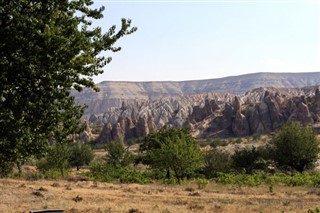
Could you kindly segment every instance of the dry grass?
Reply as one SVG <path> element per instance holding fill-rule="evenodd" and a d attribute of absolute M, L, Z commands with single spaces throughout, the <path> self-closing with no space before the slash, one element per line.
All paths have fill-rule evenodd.
<path fill-rule="evenodd" d="M 63 209 L 67 212 L 101 212 L 106 213 L 135 212 L 135 210 L 146 213 L 152 212 L 165 213 L 198 212 L 204 213 L 219 212 L 262 212 L 266 213 L 271 212 L 306 212 L 320 206 L 320 193 L 311 193 L 312 189 L 304 187 L 294 187 L 274 186 L 274 193 L 270 193 L 267 186 L 253 187 L 236 187 L 213 184 L 209 184 L 205 189 L 198 190 L 195 185 L 190 184 L 178 186 L 173 186 L 154 184 L 150 185 L 126 184 L 96 183 L 89 181 L 78 182 L 58 181 L 33 181 L 6 179 L 0 179 L 0 212 L 28 212 L 33 209 Z"/>

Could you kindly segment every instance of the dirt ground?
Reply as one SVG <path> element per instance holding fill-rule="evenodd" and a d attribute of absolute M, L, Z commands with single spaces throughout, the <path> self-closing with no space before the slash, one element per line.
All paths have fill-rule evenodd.
<path fill-rule="evenodd" d="M 15 212 L 29 212 L 30 210 L 49 209 L 62 209 L 66 212 L 92 212 L 115 213 L 136 213 L 140 212 L 171 213 L 198 212 L 204 213 L 221 212 L 261 212 L 265 213 L 272 212 L 308 212 L 308 209 L 314 209 L 320 206 L 320 189 L 315 189 L 304 187 L 297 187 L 275 186 L 271 193 L 268 186 L 252 187 L 240 187 L 221 185 L 211 183 L 204 189 L 198 189 L 195 184 L 190 183 L 177 186 L 157 184 L 140 185 L 136 184 L 124 184 L 100 183 L 89 181 L 49 181 L 45 180 L 35 181 L 31 181 L 11 179 L 0 179 L 0 212 L 6 213 Z"/>

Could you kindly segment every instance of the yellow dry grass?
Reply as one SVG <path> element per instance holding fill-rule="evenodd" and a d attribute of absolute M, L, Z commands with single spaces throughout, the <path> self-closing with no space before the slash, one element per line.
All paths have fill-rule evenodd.
<path fill-rule="evenodd" d="M 77 182 L 59 181 L 49 181 L 45 180 L 33 181 L 10 179 L 0 179 L 0 212 L 6 213 L 15 212 L 28 212 L 33 209 L 63 209 L 67 212 L 86 212 L 121 213 L 129 212 L 129 209 L 137 209 L 145 213 L 153 212 L 158 213 L 171 213 L 198 212 L 204 213 L 219 212 L 262 212 L 266 213 L 271 212 L 306 212 L 310 209 L 314 209 L 320 206 L 320 193 L 310 193 L 311 189 L 306 187 L 296 187 L 274 186 L 274 193 L 269 192 L 268 186 L 252 187 L 238 187 L 219 185 L 211 183 L 204 189 L 197 189 L 196 185 L 190 183 L 178 186 L 155 184 L 144 185 L 130 184 L 97 183 L 90 181 Z M 82 201 L 75 202 L 76 197 Z"/>

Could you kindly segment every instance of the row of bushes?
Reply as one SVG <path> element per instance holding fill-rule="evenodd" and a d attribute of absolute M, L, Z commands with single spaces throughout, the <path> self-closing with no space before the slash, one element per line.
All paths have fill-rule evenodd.
<path fill-rule="evenodd" d="M 279 184 L 283 184 L 287 186 L 305 186 L 320 187 L 320 173 L 296 173 L 292 175 L 285 174 L 283 173 L 269 174 L 261 172 L 249 174 L 244 174 L 222 173 L 217 173 L 215 177 L 211 179 L 216 183 L 237 185 L 256 186 L 263 184 L 272 185 Z"/>

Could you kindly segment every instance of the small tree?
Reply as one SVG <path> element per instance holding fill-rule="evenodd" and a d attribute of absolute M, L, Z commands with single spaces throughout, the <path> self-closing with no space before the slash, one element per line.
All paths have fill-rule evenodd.
<path fill-rule="evenodd" d="M 274 152 L 273 156 L 275 161 L 278 166 L 284 169 L 293 169 L 300 172 L 304 171 L 304 170 L 313 168 L 318 157 L 319 151 L 319 143 L 313 130 L 309 127 L 304 127 L 296 122 L 289 122 L 284 125 L 281 128 L 276 134 L 273 140 Z"/>
<path fill-rule="evenodd" d="M 108 153 L 107 152 L 106 159 L 107 163 L 112 166 L 116 168 L 121 167 L 125 167 L 129 165 L 129 164 L 133 162 L 133 157 L 131 153 L 127 150 L 126 150 L 122 141 L 120 140 L 116 140 L 118 141 L 113 141 L 107 144 L 106 149 Z"/>
<path fill-rule="evenodd" d="M 53 146 L 50 147 L 48 152 L 47 154 L 44 158 L 40 159 L 37 165 L 38 169 L 43 172 L 45 172 L 53 169 L 54 170 L 59 170 L 62 177 L 63 175 L 64 177 L 66 170 L 69 168 L 70 164 L 69 166 L 70 149 L 68 145 L 64 143 L 62 144 L 57 144 Z"/>
<path fill-rule="evenodd" d="M 170 171 L 173 171 L 178 182 L 180 183 L 183 178 L 192 173 L 197 169 L 201 167 L 203 163 L 202 153 L 199 147 L 196 143 L 194 139 L 189 133 L 186 129 L 177 129 L 174 128 L 170 129 L 163 129 L 157 133 L 152 134 L 148 136 L 144 139 L 144 143 L 141 147 L 146 150 L 145 162 L 155 169 L 159 169 L 167 171 L 167 178 L 171 178 Z"/>
<path fill-rule="evenodd" d="M 80 143 L 75 143 L 77 144 L 72 145 L 70 149 L 70 151 L 69 162 L 71 166 L 74 166 L 79 170 L 81 166 L 86 165 L 87 165 L 93 160 L 94 156 L 93 152 L 90 146 L 89 145 Z"/>

